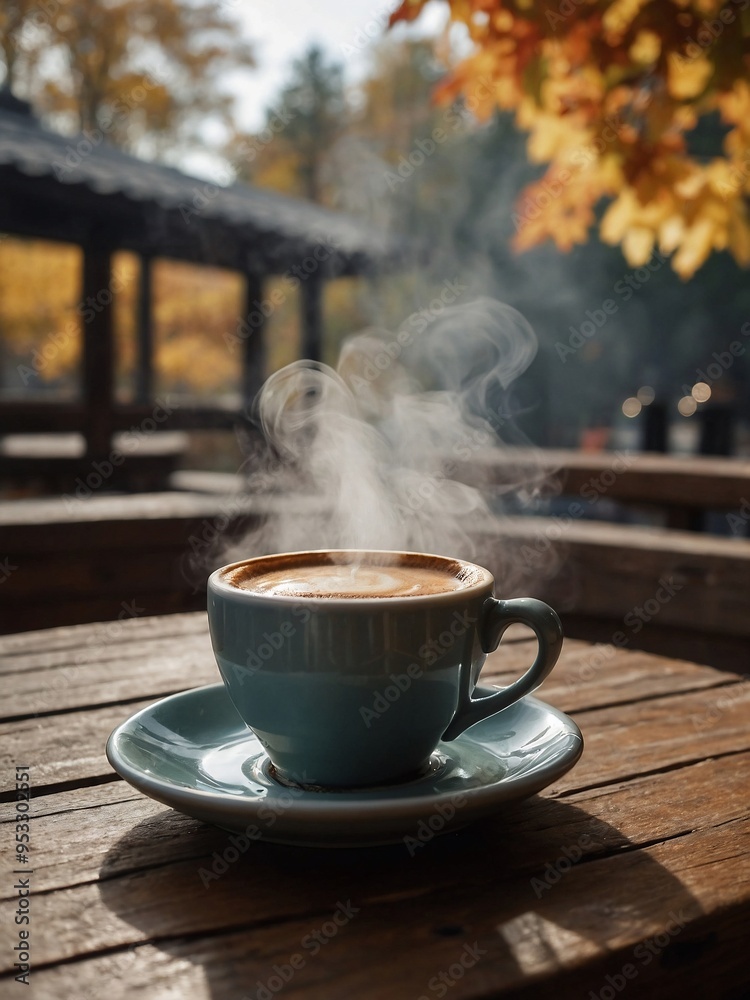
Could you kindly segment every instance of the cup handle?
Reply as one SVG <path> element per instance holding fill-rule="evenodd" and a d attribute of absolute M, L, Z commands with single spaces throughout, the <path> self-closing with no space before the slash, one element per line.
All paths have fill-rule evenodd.
<path fill-rule="evenodd" d="M 473 700 L 471 686 L 471 663 L 463 664 L 461 670 L 461 687 L 457 711 L 442 737 L 442 741 L 451 741 L 472 725 L 504 709 L 541 685 L 556 663 L 562 646 L 563 634 L 561 622 L 555 611 L 544 602 L 531 598 L 518 598 L 505 601 L 490 597 L 483 606 L 479 627 L 480 642 L 483 652 L 492 652 L 497 648 L 504 633 L 511 624 L 518 623 L 529 626 L 535 633 L 538 641 L 538 652 L 534 663 L 517 681 L 493 694 Z"/>

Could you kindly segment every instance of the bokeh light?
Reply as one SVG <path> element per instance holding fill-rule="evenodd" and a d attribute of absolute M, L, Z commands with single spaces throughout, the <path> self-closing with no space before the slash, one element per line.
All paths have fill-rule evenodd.
<path fill-rule="evenodd" d="M 637 400 L 644 406 L 650 405 L 654 401 L 655 395 L 655 391 L 652 387 L 647 385 L 648 386 L 643 386 L 637 391 L 636 396 Z"/>
<path fill-rule="evenodd" d="M 634 397 L 629 397 L 622 403 L 622 411 L 625 416 L 631 418 L 636 417 L 641 412 L 642 404 L 638 398 Z"/>
<path fill-rule="evenodd" d="M 682 416 L 687 417 L 693 415 L 697 409 L 697 403 L 693 396 L 683 396 L 679 401 L 677 405 L 677 409 Z"/>
<path fill-rule="evenodd" d="M 697 403 L 702 403 L 708 401 L 711 396 L 711 388 L 706 382 L 698 382 L 692 387 L 691 394 Z"/>

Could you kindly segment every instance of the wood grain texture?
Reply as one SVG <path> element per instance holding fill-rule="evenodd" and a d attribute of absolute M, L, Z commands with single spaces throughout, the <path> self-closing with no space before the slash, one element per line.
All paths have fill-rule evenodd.
<path fill-rule="evenodd" d="M 750 498 L 750 461 L 743 459 L 702 456 L 680 456 L 657 454 L 588 453 L 580 451 L 546 449 L 542 451 L 504 449 L 481 452 L 472 456 L 470 464 L 463 470 L 467 479 L 487 483 L 517 482 L 519 470 L 555 477 L 563 494 L 580 496 L 585 501 L 593 494 L 604 494 L 613 499 L 657 506 L 714 509 L 739 508 L 743 498 Z"/>
<path fill-rule="evenodd" d="M 673 626 L 691 633 L 719 633 L 747 638 L 750 633 L 750 539 L 711 536 L 682 531 L 581 520 L 567 515 L 557 518 L 508 518 L 487 534 L 482 562 L 500 578 L 511 545 L 517 567 L 527 567 L 534 594 L 547 600 L 559 610 L 613 621 L 613 631 L 623 631 L 634 645 L 645 621 L 657 621 L 660 626 Z M 563 567 L 553 578 L 548 566 Z"/>
<path fill-rule="evenodd" d="M 117 635 L 104 636 L 100 625 L 65 628 L 0 639 L 5 698 L 0 706 L 0 771 L 5 778 L 20 759 L 32 765 L 33 893 L 32 996 L 156 1000 L 268 1000 L 268 995 L 313 1000 L 439 997 L 440 974 L 455 977 L 446 995 L 457 998 L 588 997 L 622 981 L 622 996 L 665 998 L 739 997 L 750 982 L 744 952 L 750 909 L 750 856 L 747 789 L 750 782 L 750 684 L 738 675 L 644 653 L 569 641 L 541 696 L 575 715 L 587 743 L 579 765 L 543 793 L 465 830 L 434 839 L 411 855 L 406 847 L 324 851 L 253 842 L 222 877 L 204 884 L 200 876 L 229 845 L 228 834 L 166 809 L 114 778 L 102 751 L 111 727 L 161 694 L 217 679 L 203 615 L 125 621 Z M 519 631 L 488 662 L 484 674 L 502 684 L 521 671 L 533 653 L 532 643 Z M 12 984 L 13 924 L 0 927 L 0 991 Z M 5 836 L 13 824 L 5 805 L 0 830 Z M 0 885 L 0 898 L 13 898 L 12 881 Z"/>

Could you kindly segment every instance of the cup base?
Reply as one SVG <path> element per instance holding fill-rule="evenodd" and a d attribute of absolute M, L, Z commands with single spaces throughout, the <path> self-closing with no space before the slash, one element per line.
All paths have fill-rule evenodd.
<path fill-rule="evenodd" d="M 434 751 L 425 763 L 415 770 L 409 772 L 398 778 L 384 782 L 344 785 L 331 785 L 298 781 L 274 765 L 267 756 L 260 764 L 260 771 L 268 778 L 285 787 L 307 792 L 332 793 L 348 793 L 359 790 L 372 790 L 398 787 L 439 775 L 445 765 L 445 759 L 439 752 Z"/>

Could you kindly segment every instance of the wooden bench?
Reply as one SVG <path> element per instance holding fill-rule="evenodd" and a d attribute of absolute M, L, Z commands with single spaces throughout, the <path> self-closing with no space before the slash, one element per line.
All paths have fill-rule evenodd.
<path fill-rule="evenodd" d="M 703 515 L 708 511 L 736 511 L 745 505 L 750 516 L 750 460 L 695 456 L 679 456 L 645 453 L 639 454 L 508 448 L 503 450 L 485 449 L 473 454 L 468 461 L 456 463 L 456 474 L 465 481 L 479 485 L 502 488 L 509 483 L 527 482 L 541 486 L 547 495 L 556 493 L 576 499 L 584 508 L 586 516 L 595 516 L 604 499 L 659 512 L 666 527 L 693 530 L 702 526 Z M 748 534 L 749 517 L 735 534 Z"/>
<path fill-rule="evenodd" d="M 750 671 L 750 539 L 726 538 L 677 530 L 559 518 L 510 518 L 485 537 L 484 561 L 502 581 L 504 568 L 510 561 L 518 588 L 548 601 L 560 612 L 568 635 L 618 644 L 676 656 L 686 656 L 716 666 Z"/>
<path fill-rule="evenodd" d="M 568 635 L 606 641 L 621 633 L 623 646 L 686 656 L 714 665 L 748 668 L 747 640 L 750 635 L 750 540 L 563 518 L 517 517 L 485 525 L 475 557 L 495 571 L 502 592 L 543 597 L 560 610 Z M 4 556 L 0 629 L 4 632 L 117 618 L 132 601 L 147 615 L 205 608 L 205 580 L 210 570 L 222 563 L 225 544 L 274 516 L 280 503 L 297 504 L 303 516 L 306 498 L 275 498 L 264 500 L 239 493 L 174 492 L 127 496 L 99 496 L 67 503 L 60 498 L 0 504 L 0 551 Z"/>
<path fill-rule="evenodd" d="M 187 435 L 181 432 L 138 433 L 135 431 L 114 433 L 108 455 L 95 462 L 85 454 L 85 438 L 79 433 L 8 434 L 0 438 L 0 495 L 68 493 L 79 499 L 88 496 L 101 487 L 108 489 L 126 488 L 136 491 L 165 489 L 169 478 L 187 449 Z"/>
<path fill-rule="evenodd" d="M 6 559 L 0 571 L 4 576 L 1 590 L 0 631 L 7 632 L 117 618 L 133 601 L 145 615 L 204 609 L 207 569 L 220 560 L 221 538 L 228 539 L 256 524 L 262 515 L 258 503 L 236 495 L 214 497 L 183 493 L 153 493 L 116 496 L 94 496 L 84 500 L 53 498 L 0 503 L 0 553 Z"/>

